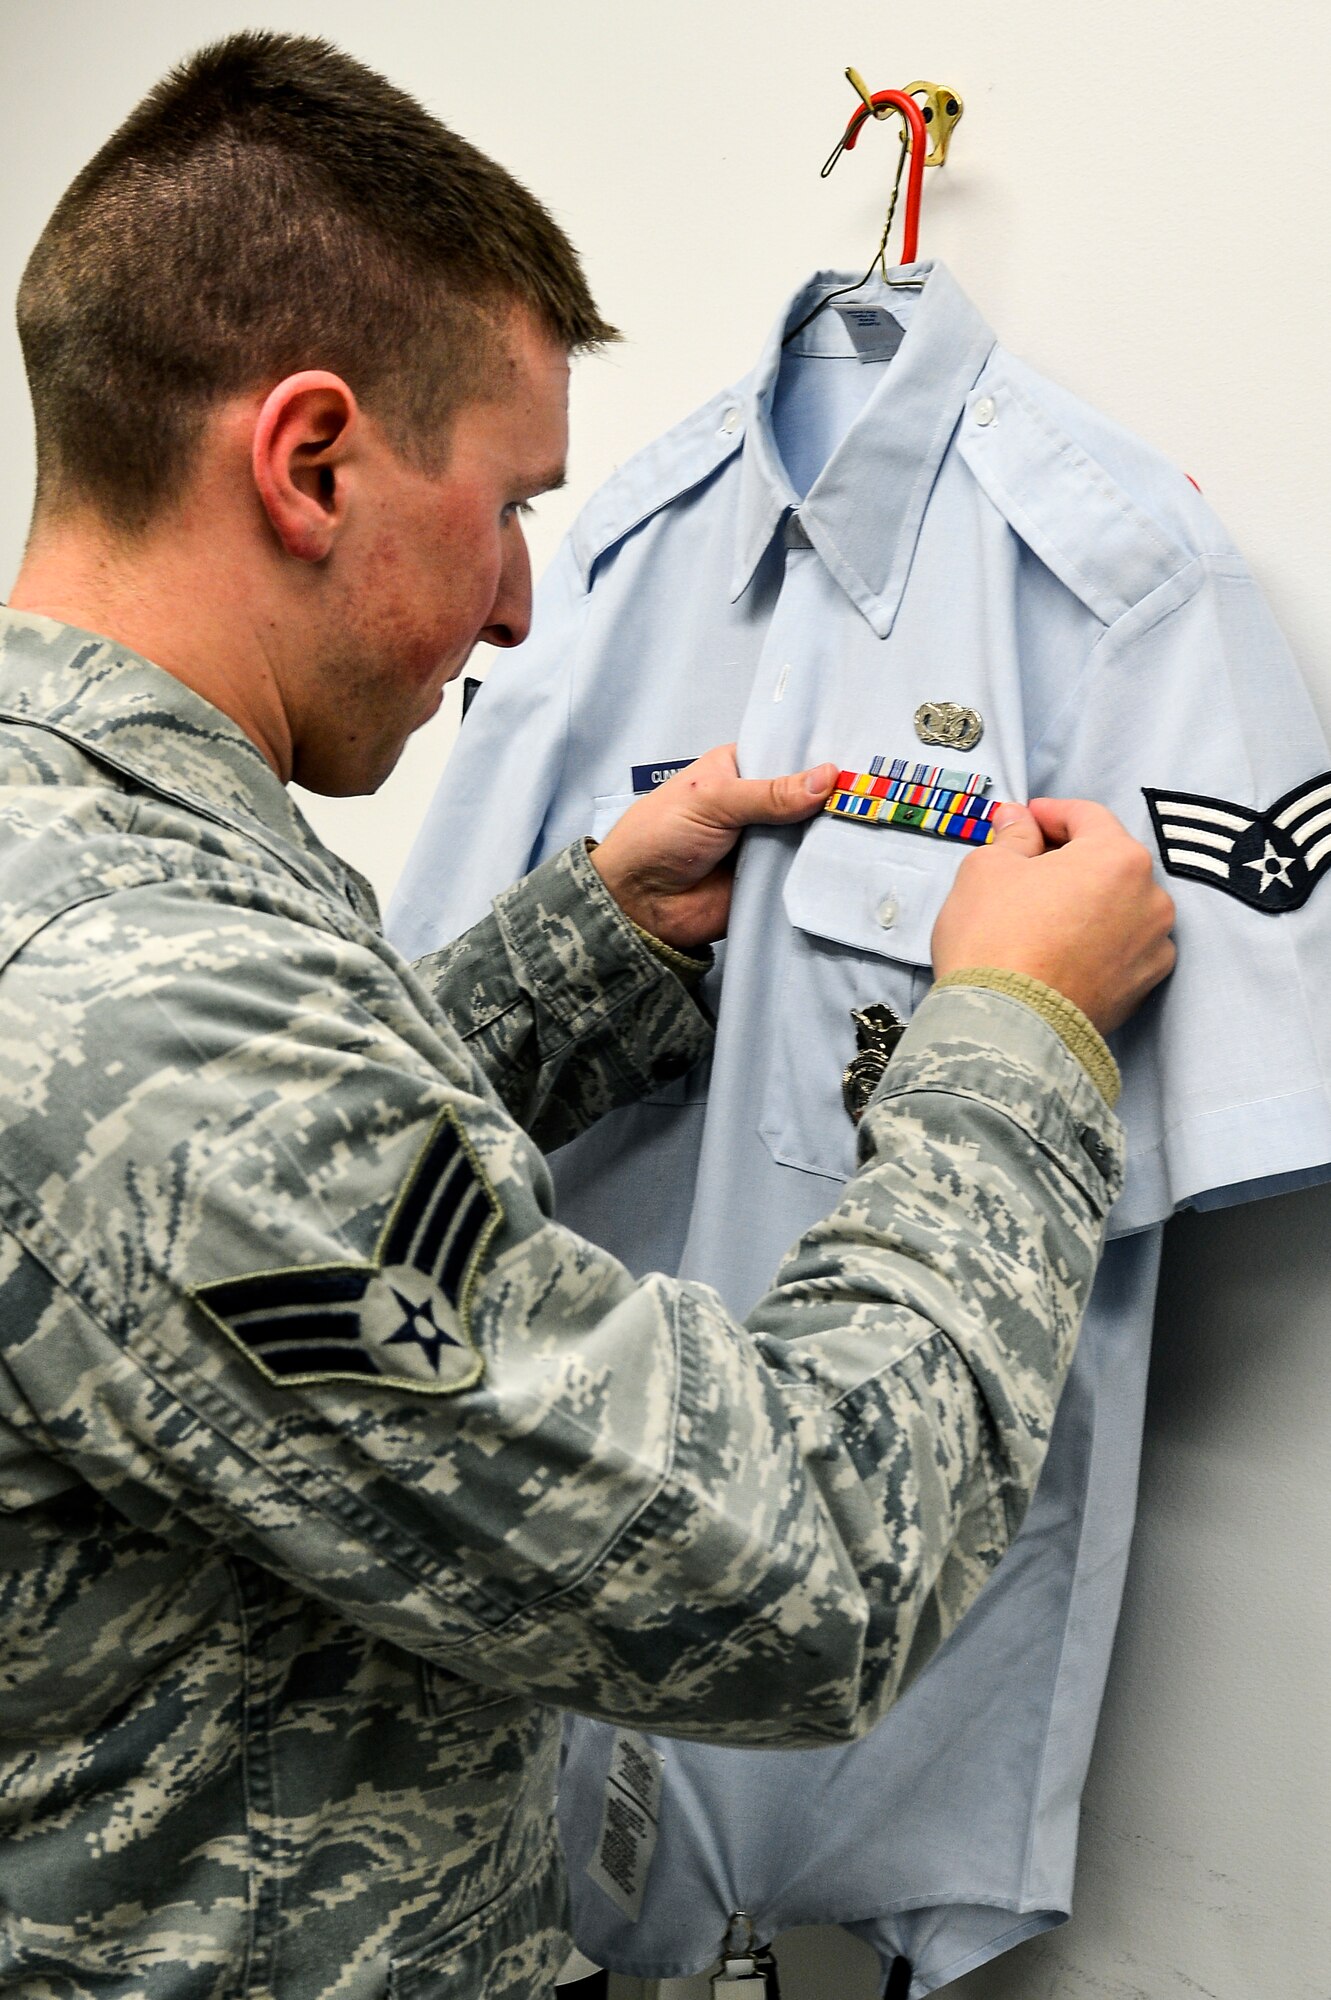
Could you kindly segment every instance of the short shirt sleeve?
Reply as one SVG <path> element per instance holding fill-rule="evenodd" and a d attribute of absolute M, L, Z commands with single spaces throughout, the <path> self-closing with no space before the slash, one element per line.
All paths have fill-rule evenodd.
<path fill-rule="evenodd" d="M 1331 848 L 1321 848 L 1331 805 L 1331 754 L 1298 669 L 1250 573 L 1233 553 L 1198 556 L 1109 625 L 1074 684 L 1032 770 L 1032 788 L 1093 797 L 1108 805 L 1150 849 L 1160 878 L 1176 901 L 1177 967 L 1169 981 L 1112 1040 L 1126 1080 L 1121 1110 L 1130 1140 L 1127 1191 L 1114 1215 L 1115 1233 L 1144 1227 L 1186 1204 L 1213 1205 L 1306 1184 L 1331 1174 L 1331 1012 L 1325 1005 L 1326 968 L 1331 962 Z"/>

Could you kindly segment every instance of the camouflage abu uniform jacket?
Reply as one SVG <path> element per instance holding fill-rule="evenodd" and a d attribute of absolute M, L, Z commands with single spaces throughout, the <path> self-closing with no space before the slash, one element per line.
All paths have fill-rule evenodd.
<path fill-rule="evenodd" d="M 940 990 L 923 1003 L 862 1126 L 862 1169 L 832 1216 L 797 1245 L 745 1326 L 705 1286 L 628 1273 L 553 1221 L 539 1143 L 550 1144 L 699 1059 L 708 1031 L 691 1000 L 615 909 L 579 847 L 544 865 L 451 950 L 411 970 L 384 941 L 369 890 L 319 844 L 258 752 L 231 722 L 163 672 L 114 646 L 37 617 L 0 617 L 0 1602 L 0 1993 L 124 2000 L 528 1999 L 547 1992 L 563 1950 L 561 1879 L 550 1826 L 559 1705 L 736 1743 L 818 1744 L 866 1728 L 961 1613 L 1018 1524 L 1035 1480 L 1121 1165 L 1118 1123 L 1057 1035 L 1019 1001 L 981 990 Z"/>

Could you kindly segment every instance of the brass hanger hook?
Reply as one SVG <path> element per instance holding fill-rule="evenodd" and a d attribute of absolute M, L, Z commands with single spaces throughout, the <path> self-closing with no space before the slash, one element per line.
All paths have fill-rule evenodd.
<path fill-rule="evenodd" d="M 904 94 L 918 101 L 931 144 L 925 158 L 925 166 L 940 166 L 944 164 L 953 130 L 964 113 L 964 102 L 951 87 L 922 80 L 918 80 L 905 87 Z M 858 70 L 849 65 L 844 74 L 861 99 L 868 114 L 879 120 L 892 116 L 895 107 L 876 101 Z M 907 125 L 906 133 L 907 151 L 911 149 L 911 135 Z"/>
<path fill-rule="evenodd" d="M 925 160 L 926 167 L 945 165 L 949 144 L 955 127 L 964 113 L 964 101 L 950 87 L 925 81 L 918 81 L 906 86 L 906 94 L 919 101 L 930 141 L 930 147 Z"/>

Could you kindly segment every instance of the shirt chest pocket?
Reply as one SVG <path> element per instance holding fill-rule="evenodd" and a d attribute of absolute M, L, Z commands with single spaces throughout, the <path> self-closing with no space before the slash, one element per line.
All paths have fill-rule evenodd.
<path fill-rule="evenodd" d="M 844 1180 L 855 1170 L 855 1130 L 842 1099 L 842 1074 L 857 1048 L 852 1011 L 876 1001 L 888 1003 L 905 1021 L 932 985 L 930 946 L 933 926 L 966 851 L 957 845 L 894 829 L 855 825 L 825 816 L 814 822 L 802 842 L 786 877 L 774 1035 L 763 1103 L 762 1137 L 775 1159 L 785 1165 Z"/>
<path fill-rule="evenodd" d="M 605 838 L 615 824 L 636 801 L 638 794 L 624 793 L 594 796 L 592 803 L 592 816 L 589 830 L 592 838 L 599 841 Z"/>

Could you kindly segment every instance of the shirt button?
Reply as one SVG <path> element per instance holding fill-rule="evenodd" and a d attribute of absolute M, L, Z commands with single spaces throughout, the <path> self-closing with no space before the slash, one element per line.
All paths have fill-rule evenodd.
<path fill-rule="evenodd" d="M 900 914 L 898 900 L 889 893 L 878 903 L 875 913 L 876 920 L 880 927 L 886 930 L 893 928 Z"/>
<path fill-rule="evenodd" d="M 722 433 L 731 437 L 739 429 L 741 421 L 741 410 L 737 407 L 732 407 L 726 411 L 722 421 L 721 428 Z"/>
<path fill-rule="evenodd" d="M 975 423 L 982 427 L 986 427 L 994 421 L 997 413 L 995 400 L 988 395 L 978 400 L 974 406 L 973 415 Z"/>

